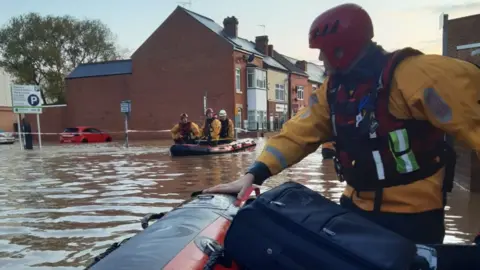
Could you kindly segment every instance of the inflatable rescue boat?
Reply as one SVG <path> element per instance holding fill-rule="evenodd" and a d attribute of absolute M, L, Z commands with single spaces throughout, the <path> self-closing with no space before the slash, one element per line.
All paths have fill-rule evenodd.
<path fill-rule="evenodd" d="M 220 144 L 216 146 L 205 145 L 197 144 L 176 144 L 171 146 L 170 149 L 171 156 L 188 156 L 203 155 L 220 154 L 237 152 L 245 149 L 252 148 L 256 146 L 256 142 L 252 139 L 244 139 L 242 140 L 238 140 L 231 143 L 225 144 Z"/>
<path fill-rule="evenodd" d="M 170 270 L 238 270 L 242 269 L 232 260 L 221 260 L 222 249 L 226 233 L 232 221 L 239 209 L 239 202 L 244 202 L 248 197 L 238 201 L 235 196 L 222 194 L 203 194 L 197 191 L 191 198 L 167 213 L 151 214 L 144 217 L 141 221 L 141 226 L 144 230 L 133 236 L 110 246 L 106 251 L 99 255 L 87 266 L 86 270 L 157 270 L 161 269 Z M 480 265 L 477 246 L 446 244 L 432 246 L 437 250 L 438 260 L 437 270 L 455 269 L 464 270 L 473 269 L 478 270 Z M 480 234 L 475 241 L 480 246 Z M 153 220 L 159 220 L 149 225 L 149 222 Z M 245 203 L 255 199 L 250 198 Z"/>
<path fill-rule="evenodd" d="M 166 214 L 164 213 L 148 215 L 142 219 L 141 224 L 144 230 L 134 236 L 119 243 L 115 243 L 103 253 L 96 257 L 92 263 L 85 269 L 92 270 L 111 270 L 132 269 L 151 270 L 167 269 L 188 270 L 204 269 L 212 253 L 220 249 L 223 245 L 223 239 L 230 224 L 238 209 L 235 196 L 220 194 L 200 194 L 185 202 Z M 233 263 L 229 268 L 222 265 L 216 265 L 214 270 L 229 269 L 240 269 Z M 155 219 L 160 219 L 149 227 L 148 222 Z"/>

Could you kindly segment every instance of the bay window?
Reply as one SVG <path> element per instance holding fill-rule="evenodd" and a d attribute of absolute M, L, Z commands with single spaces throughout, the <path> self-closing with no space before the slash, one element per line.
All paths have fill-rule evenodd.
<path fill-rule="evenodd" d="M 266 89 L 267 84 L 266 82 L 267 74 L 266 76 L 266 71 L 261 69 L 255 68 L 248 68 L 247 73 L 247 87 L 249 88 L 253 88 Z"/>

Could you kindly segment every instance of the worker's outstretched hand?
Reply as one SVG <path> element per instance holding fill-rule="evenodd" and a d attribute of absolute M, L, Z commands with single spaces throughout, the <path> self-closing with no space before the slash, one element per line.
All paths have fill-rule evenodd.
<path fill-rule="evenodd" d="M 227 193 L 225 194 L 232 193 L 238 193 L 237 198 L 242 198 L 247 189 L 253 185 L 254 180 L 254 176 L 251 174 L 247 174 L 232 182 L 224 184 L 220 184 L 216 186 L 203 190 L 203 193 Z"/>

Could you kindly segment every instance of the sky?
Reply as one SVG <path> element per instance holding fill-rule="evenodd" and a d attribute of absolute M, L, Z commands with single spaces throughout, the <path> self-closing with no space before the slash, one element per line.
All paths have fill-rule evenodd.
<path fill-rule="evenodd" d="M 269 35 L 269 42 L 281 53 L 299 59 L 314 61 L 318 59 L 318 50 L 308 49 L 308 32 L 311 22 L 323 11 L 334 6 L 349 1 L 317 0 L 190 0 L 191 5 L 185 4 L 186 8 L 210 18 L 221 25 L 225 17 L 235 15 L 239 21 L 239 36 L 251 40 L 260 35 Z M 79 1 L 55 0 L 2 0 L 0 11 L 0 25 L 6 24 L 11 17 L 34 11 L 43 15 L 69 15 L 82 19 L 98 19 L 108 25 L 117 38 L 119 46 L 132 52 L 138 48 L 178 5 L 182 5 L 189 0 L 83 0 Z M 480 13 L 480 0 L 473 1 L 449 0 L 403 0 L 399 1 L 375 0 L 351 1 L 360 5 L 369 12 L 374 24 L 375 35 L 374 40 L 388 50 L 393 50 L 408 46 L 417 48 L 426 53 L 441 54 L 442 48 L 441 41 L 440 14 L 447 13 L 451 19 Z"/>

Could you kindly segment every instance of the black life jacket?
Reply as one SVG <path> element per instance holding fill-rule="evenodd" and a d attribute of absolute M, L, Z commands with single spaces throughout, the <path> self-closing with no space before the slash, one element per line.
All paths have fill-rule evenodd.
<path fill-rule="evenodd" d="M 365 191 L 375 191 L 375 210 L 379 210 L 381 205 L 383 188 L 408 184 L 421 180 L 434 174 L 445 165 L 445 145 L 444 137 L 445 133 L 428 122 L 412 119 L 398 119 L 390 113 L 388 107 L 389 103 L 391 83 L 395 69 L 402 60 L 422 53 L 411 48 L 407 48 L 384 56 L 386 63 L 378 78 L 359 83 L 347 90 L 340 80 L 329 80 L 327 98 L 329 104 L 336 150 L 335 167 L 341 181 L 345 181 L 358 192 Z"/>
<path fill-rule="evenodd" d="M 204 136 L 209 138 L 211 137 L 211 133 L 213 130 L 212 126 L 211 128 L 211 123 L 216 119 L 212 118 L 211 119 L 207 119 L 205 120 L 205 124 L 203 130 L 203 132 Z"/>
<path fill-rule="evenodd" d="M 226 138 L 228 137 L 229 129 L 229 119 L 227 118 L 224 120 L 219 120 L 221 123 L 220 138 Z"/>

